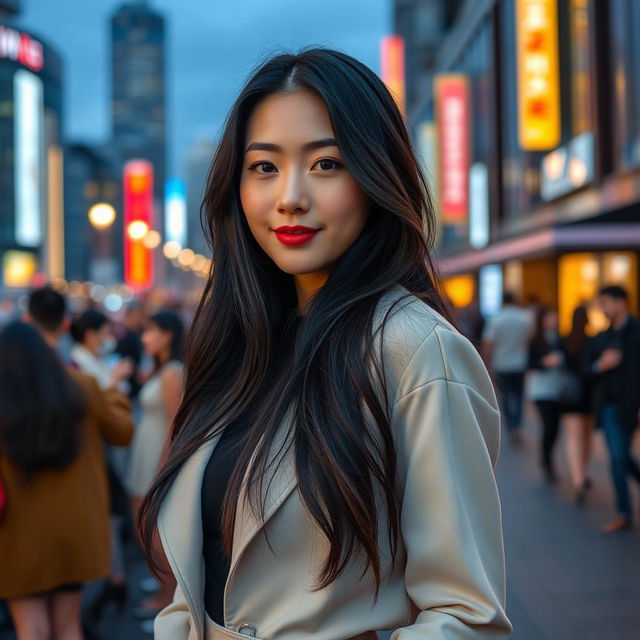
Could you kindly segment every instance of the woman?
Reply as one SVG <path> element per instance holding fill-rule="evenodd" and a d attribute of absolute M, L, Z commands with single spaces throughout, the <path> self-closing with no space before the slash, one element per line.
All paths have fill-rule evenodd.
<path fill-rule="evenodd" d="M 541 442 L 541 463 L 546 479 L 551 483 L 557 482 L 557 477 L 553 462 L 553 452 L 559 431 L 560 415 L 560 393 L 562 381 L 564 358 L 561 339 L 558 333 L 558 317 L 556 311 L 547 306 L 539 306 L 535 312 L 534 333 L 530 342 L 529 363 L 530 373 L 528 383 L 529 397 L 535 404 L 541 419 L 543 435 Z"/>
<path fill-rule="evenodd" d="M 95 379 L 102 390 L 120 389 L 126 390 L 126 379 L 132 374 L 133 366 L 129 359 L 121 359 L 112 367 L 105 357 L 113 352 L 116 343 L 109 319 L 101 312 L 91 309 L 84 312 L 71 323 L 70 332 L 75 344 L 71 351 L 71 365 Z M 112 538 L 112 572 L 88 610 L 90 617 L 95 620 L 99 620 L 105 608 L 111 601 L 122 611 L 127 598 L 127 583 L 125 571 L 123 544 L 121 538 L 122 526 L 128 516 L 129 501 L 120 476 L 117 454 L 112 450 L 108 452 L 108 471 L 110 495 Z"/>
<path fill-rule="evenodd" d="M 164 311 L 152 316 L 142 336 L 142 342 L 146 353 L 153 358 L 155 365 L 153 374 L 142 388 L 139 395 L 142 412 L 142 420 L 137 430 L 133 445 L 128 478 L 128 487 L 132 505 L 132 513 L 137 516 L 143 496 L 148 490 L 156 474 L 168 436 L 182 397 L 183 371 L 181 360 L 181 350 L 183 331 L 182 321 L 175 313 Z M 153 617 L 171 601 L 175 587 L 175 582 L 169 572 L 167 567 L 167 575 L 161 582 L 159 590 L 136 610 L 137 617 Z"/>
<path fill-rule="evenodd" d="M 298 55 L 275 56 L 253 75 L 232 108 L 210 174 L 203 206 L 215 263 L 199 305 L 189 339 L 184 400 L 175 419 L 167 458 L 141 507 L 142 536 L 150 553 L 156 524 L 178 585 L 174 600 L 156 619 L 156 639 L 195 640 L 249 636 L 278 640 L 371 637 L 376 629 L 397 629 L 396 637 L 451 638 L 505 638 L 512 629 L 504 611 L 504 567 L 499 501 L 493 471 L 499 443 L 499 413 L 490 379 L 474 347 L 448 322 L 429 248 L 434 232 L 433 212 L 402 116 L 386 87 L 371 70 L 346 54 L 314 48 Z"/>
<path fill-rule="evenodd" d="M 591 405 L 591 388 L 590 381 L 582 375 L 584 354 L 588 347 L 588 337 L 586 331 L 588 323 L 588 317 L 586 307 L 581 305 L 574 310 L 571 330 L 564 340 L 564 350 L 567 369 L 577 382 L 579 389 L 576 399 L 568 403 L 561 403 L 562 419 L 562 425 L 566 435 L 566 453 L 572 482 L 575 492 L 576 503 L 582 504 L 592 483 L 587 474 L 588 463 L 591 455 L 592 436 L 594 420 Z"/>
<path fill-rule="evenodd" d="M 93 379 L 76 371 L 66 370 L 57 355 L 34 327 L 14 322 L 0 333 L 0 475 L 6 494 L 6 506 L 0 529 L 0 599 L 7 599 L 19 640 L 82 640 L 80 613 L 83 583 L 105 576 L 110 568 L 108 487 L 102 441 L 126 446 L 134 433 L 126 398 L 113 391 L 109 397 L 102 393 Z"/>

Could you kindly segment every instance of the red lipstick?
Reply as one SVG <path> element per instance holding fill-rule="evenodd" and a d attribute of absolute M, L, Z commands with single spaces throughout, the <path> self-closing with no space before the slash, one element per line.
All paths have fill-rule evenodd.
<path fill-rule="evenodd" d="M 311 240 L 320 230 L 298 225 L 293 226 L 281 226 L 275 229 L 274 232 L 279 241 L 284 244 L 290 246 L 302 245 Z"/>

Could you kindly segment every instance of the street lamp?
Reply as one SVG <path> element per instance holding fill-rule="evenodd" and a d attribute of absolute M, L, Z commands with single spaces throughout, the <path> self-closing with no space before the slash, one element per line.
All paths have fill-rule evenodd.
<path fill-rule="evenodd" d="M 97 203 L 90 208 L 88 214 L 89 219 L 93 227 L 99 230 L 106 229 L 112 225 L 115 220 L 116 214 L 114 207 L 112 205 L 105 203 Z"/>
<path fill-rule="evenodd" d="M 135 220 L 128 225 L 127 230 L 127 234 L 131 240 L 136 241 L 140 241 L 146 236 L 149 231 L 149 227 L 147 223 L 141 220 Z"/>

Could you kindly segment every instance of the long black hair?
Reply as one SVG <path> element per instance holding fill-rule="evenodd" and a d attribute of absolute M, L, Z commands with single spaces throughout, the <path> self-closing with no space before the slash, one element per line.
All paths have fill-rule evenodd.
<path fill-rule="evenodd" d="M 164 332 L 168 332 L 172 335 L 169 347 L 169 356 L 168 361 L 182 361 L 182 349 L 184 326 L 180 317 L 174 312 L 162 310 L 156 313 L 149 318 L 149 322 L 153 324 Z M 163 363 L 156 357 L 155 360 L 155 371 L 159 370 Z"/>
<path fill-rule="evenodd" d="M 81 390 L 66 372 L 59 357 L 33 326 L 18 322 L 7 325 L 0 333 L 0 453 L 17 466 L 27 479 L 39 471 L 63 469 L 76 459 L 81 445 L 80 429 L 85 415 L 85 403 Z"/>
<path fill-rule="evenodd" d="M 378 546 L 378 532 L 389 533 L 393 554 L 397 548 L 399 516 L 394 443 L 391 433 L 386 395 L 368 373 L 371 364 L 384 389 L 381 367 L 374 353 L 372 327 L 376 305 L 381 296 L 399 284 L 449 318 L 430 253 L 435 223 L 431 201 L 403 118 L 387 88 L 368 67 L 346 54 L 326 49 L 310 49 L 297 54 L 281 54 L 269 60 L 251 76 L 231 110 L 209 174 L 202 210 L 203 225 L 212 249 L 213 264 L 189 334 L 186 355 L 186 391 L 172 429 L 169 456 L 141 506 L 141 532 L 151 565 L 157 567 L 150 554 L 159 507 L 182 465 L 205 442 L 219 432 L 259 397 L 261 409 L 245 439 L 245 449 L 238 461 L 255 451 L 257 456 L 247 475 L 251 506 L 261 516 L 271 471 L 269 446 L 289 407 L 292 412 L 289 446 L 293 449 L 301 499 L 331 544 L 317 587 L 329 585 L 343 570 L 356 552 L 361 552 L 379 587 L 382 563 Z M 276 334 L 296 309 L 294 278 L 280 270 L 259 246 L 249 228 L 240 202 L 239 187 L 248 119 L 259 102 L 270 95 L 309 91 L 323 99 L 346 167 L 368 198 L 368 217 L 361 234 L 333 266 L 325 285 L 312 297 L 298 330 L 292 367 L 279 381 L 265 380 Z M 230 553 L 236 507 L 245 469 L 243 464 L 237 464 L 227 488 L 222 524 L 224 546 Z M 376 497 L 382 495 L 387 516 L 381 518 Z"/>

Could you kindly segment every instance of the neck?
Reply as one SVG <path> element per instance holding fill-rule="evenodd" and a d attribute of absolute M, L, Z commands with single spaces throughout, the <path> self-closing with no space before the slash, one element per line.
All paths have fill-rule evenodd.
<path fill-rule="evenodd" d="M 299 311 L 303 315 L 305 314 L 312 297 L 316 292 L 324 286 L 328 278 L 328 272 L 325 271 L 306 274 L 296 274 L 294 278 L 298 300 Z"/>
<path fill-rule="evenodd" d="M 626 322 L 629 314 L 625 312 L 625 313 L 621 315 L 617 318 L 612 321 L 612 324 L 615 329 L 620 329 Z"/>
<path fill-rule="evenodd" d="M 167 349 L 157 354 L 156 358 L 157 356 L 158 363 L 160 367 L 164 365 L 165 363 L 169 361 L 170 357 L 170 351 Z"/>
<path fill-rule="evenodd" d="M 47 332 L 41 330 L 41 334 L 47 344 L 54 349 L 57 348 L 59 341 L 59 336 L 55 333 Z"/>

